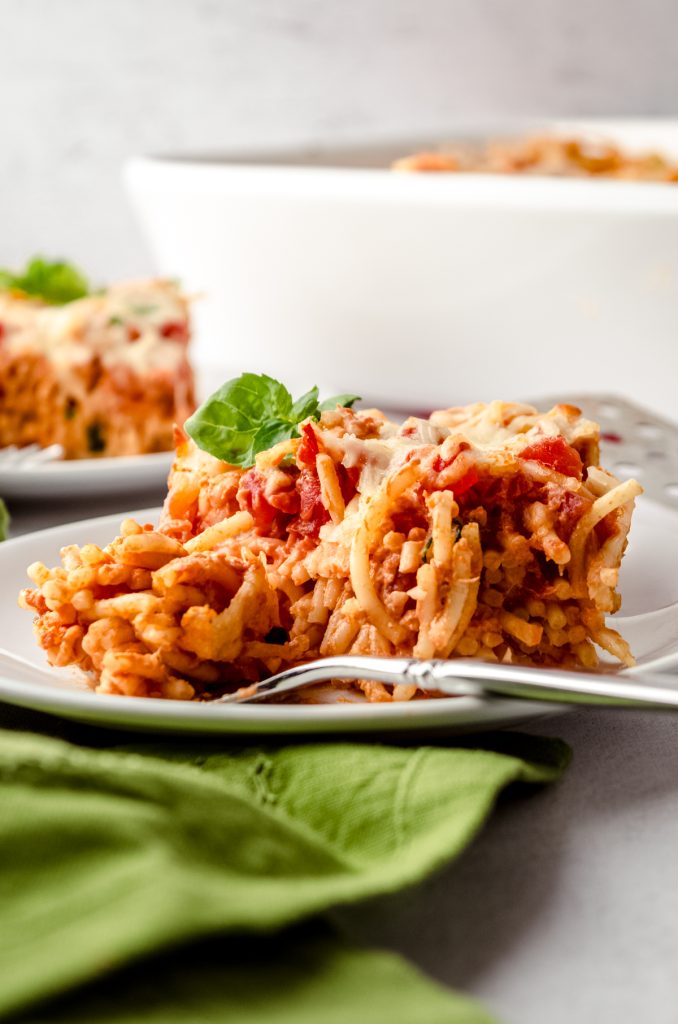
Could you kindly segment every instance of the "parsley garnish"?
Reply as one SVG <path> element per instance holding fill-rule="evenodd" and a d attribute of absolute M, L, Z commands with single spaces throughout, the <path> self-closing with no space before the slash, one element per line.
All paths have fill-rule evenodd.
<path fill-rule="evenodd" d="M 71 397 L 67 397 L 64 409 L 64 416 L 65 420 L 72 420 L 75 416 L 77 411 L 78 405 L 77 401 Z"/>
<path fill-rule="evenodd" d="M 86 433 L 87 435 L 87 443 L 89 451 L 95 454 L 100 453 L 105 450 L 106 443 L 101 423 L 94 422 L 88 425 Z"/>
<path fill-rule="evenodd" d="M 28 264 L 23 272 L 15 273 L 5 269 L 0 269 L 0 290 L 14 290 L 32 297 L 38 298 L 51 305 L 61 305 L 88 296 L 90 289 L 86 277 L 74 266 L 64 261 L 49 261 L 41 257 L 34 257 Z"/>
<path fill-rule="evenodd" d="M 271 629 L 264 637 L 264 642 L 268 644 L 283 644 L 289 641 L 289 634 L 283 627 L 277 626 Z"/>
<path fill-rule="evenodd" d="M 429 561 L 433 539 L 431 534 L 426 540 L 422 550 L 421 558 L 422 564 Z M 454 544 L 462 537 L 463 521 L 459 518 L 454 518 L 451 523 L 455 528 L 455 533 Z"/>
<path fill-rule="evenodd" d="M 282 383 L 264 374 L 243 373 L 240 377 L 228 381 L 204 402 L 200 407 L 185 423 L 185 430 L 198 446 L 222 461 L 245 468 L 253 465 L 257 454 L 270 448 L 278 442 L 299 436 L 298 428 L 301 422 L 309 418 L 317 420 L 322 412 L 339 406 L 350 407 L 360 396 L 343 394 L 319 403 L 319 390 L 315 386 L 295 401 Z"/>
<path fill-rule="evenodd" d="M 0 541 L 6 540 L 7 536 L 10 519 L 8 511 L 4 501 L 0 498 Z"/>

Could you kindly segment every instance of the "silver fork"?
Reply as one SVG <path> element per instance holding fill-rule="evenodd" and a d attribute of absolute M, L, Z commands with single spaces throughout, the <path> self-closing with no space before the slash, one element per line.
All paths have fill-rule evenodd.
<path fill-rule="evenodd" d="M 21 447 L 13 445 L 0 449 L 0 469 L 30 469 L 43 464 L 57 460 L 62 458 L 64 453 L 62 445 L 53 444 L 43 448 L 37 444 L 31 444 Z"/>
<path fill-rule="evenodd" d="M 203 706 L 247 703 L 291 693 L 316 683 L 339 679 L 370 679 L 394 685 L 409 684 L 426 691 L 436 691 L 451 697 L 506 697 L 566 704 L 654 710 L 678 710 L 678 681 L 669 676 L 655 673 L 594 673 L 491 663 L 470 659 L 438 660 L 425 661 L 411 658 L 341 656 L 315 660 L 274 675 L 263 681 L 210 701 Z M 55 677 L 49 668 L 40 666 L 4 648 L 0 648 L 0 666 L 54 683 Z"/>
<path fill-rule="evenodd" d="M 472 659 L 430 660 L 396 657 L 339 656 L 315 660 L 279 673 L 263 681 L 218 698 L 210 703 L 226 704 L 251 702 L 291 693 L 316 683 L 332 680 L 365 679 L 391 684 L 411 684 L 421 690 L 436 691 L 449 696 L 504 697 L 610 707 L 678 710 L 678 681 L 668 676 L 648 673 L 596 673 L 491 663 Z"/>

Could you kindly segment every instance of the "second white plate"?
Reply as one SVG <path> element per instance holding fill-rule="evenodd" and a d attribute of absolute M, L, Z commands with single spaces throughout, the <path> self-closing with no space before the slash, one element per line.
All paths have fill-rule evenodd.
<path fill-rule="evenodd" d="M 29 468 L 0 467 L 0 496 L 8 499 L 82 497 L 142 491 L 165 484 L 174 456 L 174 451 L 141 455 L 91 459 L 65 460 L 39 464 Z"/>

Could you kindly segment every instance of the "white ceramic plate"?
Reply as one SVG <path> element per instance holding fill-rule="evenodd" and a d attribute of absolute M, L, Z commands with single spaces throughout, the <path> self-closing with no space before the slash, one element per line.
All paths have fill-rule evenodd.
<path fill-rule="evenodd" d="M 303 733 L 408 731 L 414 729 L 464 731 L 502 726 L 555 712 L 557 706 L 513 700 L 443 699 L 392 704 L 270 705 L 212 706 L 205 704 L 98 695 L 89 690 L 83 680 L 70 670 L 49 669 L 32 635 L 31 615 L 16 606 L 16 594 L 27 583 L 26 566 L 36 560 L 56 565 L 61 546 L 73 543 L 95 542 L 103 546 L 117 535 L 119 523 L 126 516 L 116 515 L 79 522 L 34 533 L 0 545 L 0 577 L 3 602 L 1 645 L 33 663 L 35 669 L 0 669 L 0 701 L 98 725 L 142 730 L 205 733 Z M 678 546 L 675 542 L 678 512 L 642 499 L 635 515 L 629 552 L 622 572 L 621 589 L 624 596 L 625 616 L 616 618 L 616 625 L 631 643 L 638 660 L 638 671 L 678 666 Z M 155 521 L 157 509 L 127 513 L 142 521 Z"/>
<path fill-rule="evenodd" d="M 37 498 L 73 498 L 147 491 L 156 486 L 161 487 L 165 484 L 174 456 L 174 451 L 141 455 L 104 458 L 57 461 L 26 468 L 0 467 L 0 494 L 3 498 L 18 499 Z"/>

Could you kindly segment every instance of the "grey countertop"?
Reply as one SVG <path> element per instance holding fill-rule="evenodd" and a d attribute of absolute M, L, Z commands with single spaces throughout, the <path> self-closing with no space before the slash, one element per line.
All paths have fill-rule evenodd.
<path fill-rule="evenodd" d="M 341 914 L 355 937 L 397 948 L 438 979 L 478 996 L 505 1024 L 619 1024 L 644 1020 L 657 1024 L 674 1024 L 678 1017 L 678 975 L 674 967 L 678 939 L 678 721 L 669 715 L 628 712 L 578 711 L 531 725 L 527 731 L 561 737 L 573 747 L 573 763 L 559 786 L 503 799 L 481 835 L 455 864 L 417 890 L 370 907 Z"/>
<path fill-rule="evenodd" d="M 40 502 L 32 500 L 20 501 L 12 499 L 7 501 L 11 518 L 10 527 L 10 536 L 15 537 L 30 532 L 44 529 L 83 519 L 118 513 L 122 514 L 132 509 L 143 509 L 162 505 L 167 488 L 163 485 L 145 491 L 129 493 L 121 492 L 112 497 L 93 497 L 64 500 L 48 498 Z"/>
<path fill-rule="evenodd" d="M 483 832 L 457 862 L 412 891 L 338 913 L 342 925 L 354 939 L 398 949 L 431 975 L 482 1000 L 504 1024 L 618 1024 L 646 1020 L 652 1024 L 674 1024 L 678 1018 L 678 974 L 674 964 L 678 943 L 678 719 L 663 713 L 577 711 L 533 722 L 528 731 L 564 738 L 574 750 L 573 763 L 560 784 L 532 792 L 523 790 L 505 795 Z M 81 518 L 159 504 L 162 494 L 154 492 L 82 504 L 13 505 L 12 535 Z M 21 724 L 30 729 L 31 716 L 21 711 Z"/>

